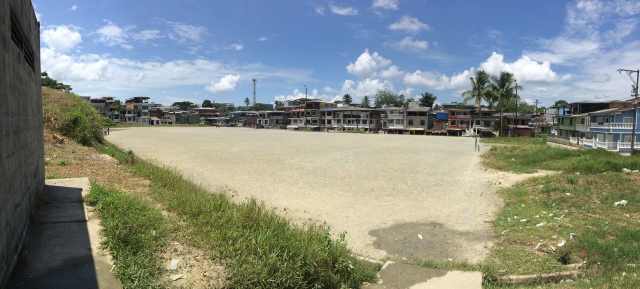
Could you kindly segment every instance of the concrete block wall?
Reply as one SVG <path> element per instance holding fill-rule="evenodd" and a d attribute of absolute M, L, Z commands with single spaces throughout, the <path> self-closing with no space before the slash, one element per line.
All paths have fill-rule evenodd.
<path fill-rule="evenodd" d="M 0 288 L 5 287 L 24 240 L 26 228 L 29 222 L 31 209 L 36 197 L 44 188 L 44 152 L 41 83 L 40 78 L 40 50 L 39 25 L 30 0 L 0 0 Z M 22 52 L 11 38 L 11 18 L 12 14 L 34 56 L 33 68 L 27 63 Z"/>

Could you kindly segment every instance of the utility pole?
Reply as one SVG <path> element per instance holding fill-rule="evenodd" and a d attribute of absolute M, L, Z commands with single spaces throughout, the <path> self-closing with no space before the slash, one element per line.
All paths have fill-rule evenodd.
<path fill-rule="evenodd" d="M 254 78 L 252 79 L 253 83 L 253 104 L 255 110 L 256 100 L 256 84 L 257 80 Z"/>
<path fill-rule="evenodd" d="M 304 85 L 305 89 L 305 102 L 304 107 L 305 107 L 303 112 L 304 114 L 305 120 L 304 118 L 305 127 L 305 131 L 307 131 L 307 107 L 308 97 L 306 84 Z"/>
<path fill-rule="evenodd" d="M 636 135 L 637 118 L 638 110 L 638 86 L 640 79 L 640 70 L 617 69 L 619 73 L 626 72 L 629 77 L 633 83 L 632 88 L 632 92 L 634 96 L 633 104 L 634 104 L 633 126 L 631 144 L 631 150 L 630 154 L 634 156 L 634 151 Z M 633 72 L 637 75 L 635 81 L 632 76 Z"/>
<path fill-rule="evenodd" d="M 539 113 L 538 112 L 537 108 L 538 110 L 538 101 L 536 98 L 535 103 L 534 115 L 535 114 Z"/>
<path fill-rule="evenodd" d="M 515 137 L 518 131 L 518 104 L 519 100 L 518 98 L 517 89 L 518 85 L 517 84 L 517 80 L 515 83 L 515 96 L 516 94 L 515 101 L 516 102 L 515 105 L 516 110 L 515 113 L 515 121 L 516 125 L 515 129 L 514 136 Z"/>

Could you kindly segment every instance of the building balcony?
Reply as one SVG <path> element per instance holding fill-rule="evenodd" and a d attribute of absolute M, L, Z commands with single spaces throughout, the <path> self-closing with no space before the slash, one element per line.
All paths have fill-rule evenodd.
<path fill-rule="evenodd" d="M 590 126 L 591 128 L 595 128 L 614 129 L 632 129 L 633 127 L 633 123 L 591 123 Z"/>

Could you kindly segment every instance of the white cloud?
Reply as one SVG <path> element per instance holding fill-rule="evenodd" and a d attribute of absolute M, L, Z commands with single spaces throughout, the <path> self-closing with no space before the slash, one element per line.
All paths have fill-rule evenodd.
<path fill-rule="evenodd" d="M 491 56 L 484 62 L 480 65 L 479 69 L 481 69 L 492 75 L 497 75 L 502 71 L 512 72 L 516 78 L 521 82 L 554 82 L 568 79 L 567 76 L 560 77 L 552 70 L 548 61 L 542 62 L 537 62 L 524 55 L 519 59 L 512 63 L 504 62 L 504 56 L 495 52 L 493 52 Z"/>
<path fill-rule="evenodd" d="M 160 31 L 155 29 L 151 29 L 147 30 L 144 30 L 137 33 L 132 33 L 130 37 L 137 41 L 145 41 L 160 38 L 164 37 L 160 35 Z"/>
<path fill-rule="evenodd" d="M 391 64 L 391 61 L 382 57 L 376 51 L 372 54 L 369 53 L 368 49 L 363 53 L 359 56 L 355 63 L 350 63 L 347 67 L 347 71 L 351 74 L 355 75 L 361 78 L 365 78 L 375 76 L 378 70 L 387 66 Z"/>
<path fill-rule="evenodd" d="M 262 37 L 260 38 L 256 41 L 261 41 L 262 42 L 267 40 L 269 38 L 265 37 Z"/>
<path fill-rule="evenodd" d="M 371 97 L 375 95 L 378 91 L 387 89 L 388 90 L 394 91 L 393 83 L 386 80 L 382 81 L 378 79 L 370 79 L 368 78 L 358 82 L 356 88 L 352 87 L 357 83 L 351 80 L 345 80 L 341 92 L 343 94 L 349 94 L 355 97 L 360 98 L 367 96 Z"/>
<path fill-rule="evenodd" d="M 63 25 L 62 26 L 58 26 L 51 29 L 47 29 L 42 32 L 42 39 L 45 44 L 54 51 L 60 53 L 65 53 L 69 51 L 78 44 L 82 42 L 81 34 L 71 27 Z"/>
<path fill-rule="evenodd" d="M 437 90 L 454 89 L 461 89 L 469 87 L 469 78 L 474 74 L 474 68 L 469 69 L 462 72 L 463 73 L 455 74 L 450 77 L 438 72 L 432 71 L 433 72 L 416 70 L 414 73 L 407 73 L 404 77 L 404 84 L 425 87 Z"/>
<path fill-rule="evenodd" d="M 109 46 L 114 46 L 118 45 L 125 49 L 129 50 L 133 47 L 128 44 L 126 39 L 128 36 L 126 32 L 134 27 L 131 26 L 121 28 L 110 21 L 105 19 L 106 20 L 102 20 L 108 23 L 99 29 L 95 32 L 98 36 L 95 41 L 103 44 Z"/>
<path fill-rule="evenodd" d="M 197 42 L 201 42 L 203 37 L 207 32 L 206 28 L 202 26 L 198 26 L 190 25 L 184 23 L 178 22 L 166 22 L 172 28 L 174 33 L 170 33 L 169 36 L 172 40 L 176 40 L 180 42 L 184 42 L 189 40 Z"/>
<path fill-rule="evenodd" d="M 334 89 L 329 86 L 325 86 L 323 89 L 324 92 L 329 93 L 334 93 L 338 91 Z"/>
<path fill-rule="evenodd" d="M 77 9 L 77 5 L 72 5 L 69 9 L 69 11 L 76 11 Z"/>
<path fill-rule="evenodd" d="M 236 75 L 228 74 L 220 79 L 218 82 L 213 81 L 211 84 L 206 86 L 204 90 L 214 93 L 230 91 L 234 91 L 237 84 L 241 77 L 240 75 Z"/>
<path fill-rule="evenodd" d="M 426 41 L 415 40 L 414 41 L 412 37 L 405 37 L 405 38 L 398 42 L 392 44 L 393 47 L 399 50 L 403 50 L 422 51 L 427 50 L 430 44 Z"/>
<path fill-rule="evenodd" d="M 396 65 L 393 65 L 388 68 L 388 69 L 380 71 L 379 74 L 380 77 L 386 79 L 392 79 L 400 77 L 406 73 L 404 71 L 400 71 Z"/>
<path fill-rule="evenodd" d="M 235 43 L 237 44 L 232 44 L 226 49 L 232 49 L 238 51 L 243 49 L 244 47 L 245 46 L 241 43 Z"/>
<path fill-rule="evenodd" d="M 397 93 L 400 95 L 404 95 L 405 97 L 409 97 L 413 94 L 414 90 L 414 88 L 408 87 L 403 90 L 401 90 Z"/>
<path fill-rule="evenodd" d="M 74 84 L 74 81 L 96 81 L 105 80 L 108 70 L 109 61 L 102 59 L 96 55 L 86 55 L 78 57 L 74 57 L 63 54 L 54 49 L 44 48 L 41 51 L 41 63 L 42 71 L 47 71 L 52 78 L 62 81 L 68 84 Z"/>
<path fill-rule="evenodd" d="M 41 22 L 39 21 L 41 21 L 41 16 L 43 16 L 39 13 L 38 13 L 37 9 L 37 5 L 35 4 L 33 4 L 34 11 L 36 16 L 37 21 Z"/>
<path fill-rule="evenodd" d="M 376 8 L 392 10 L 398 10 L 398 4 L 399 0 L 374 0 L 372 4 L 372 8 Z"/>
<path fill-rule="evenodd" d="M 403 30 L 410 33 L 417 33 L 423 30 L 429 30 L 431 29 L 429 25 L 422 23 L 416 18 L 404 15 L 398 21 L 390 25 L 388 29 L 395 30 Z"/>
<path fill-rule="evenodd" d="M 338 15 L 347 16 L 357 15 L 359 11 L 355 8 L 351 7 L 342 7 L 334 5 L 333 2 L 330 2 L 329 5 L 331 12 Z"/>
<path fill-rule="evenodd" d="M 323 6 L 316 6 L 314 9 L 314 10 L 317 14 L 325 16 L 324 15 L 325 7 Z"/>

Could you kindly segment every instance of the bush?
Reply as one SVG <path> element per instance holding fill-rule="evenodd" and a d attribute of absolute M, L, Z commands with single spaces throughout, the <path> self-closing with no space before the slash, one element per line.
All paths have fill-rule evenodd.
<path fill-rule="evenodd" d="M 96 143 L 103 143 L 103 117 L 88 103 L 82 100 L 78 95 L 49 88 L 43 88 L 43 103 L 44 123 L 46 127 L 78 142 L 84 145 L 90 146 Z"/>

